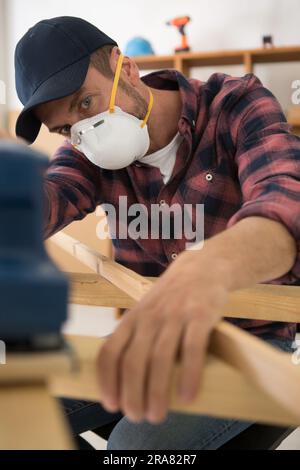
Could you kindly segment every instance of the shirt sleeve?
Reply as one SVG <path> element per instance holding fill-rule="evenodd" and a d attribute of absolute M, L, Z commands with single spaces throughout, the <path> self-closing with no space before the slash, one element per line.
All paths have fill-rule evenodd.
<path fill-rule="evenodd" d="M 100 178 L 100 169 L 88 161 L 86 157 L 67 143 L 59 148 L 51 161 L 44 178 L 44 235 L 45 239 L 51 236 L 62 229 L 73 221 L 82 219 L 88 214 L 94 212 L 97 206 L 101 203 Z"/>
<path fill-rule="evenodd" d="M 232 114 L 231 129 L 236 146 L 235 158 L 243 199 L 243 203 L 241 207 L 228 221 L 227 227 L 232 226 L 245 217 L 254 216 L 262 216 L 282 223 L 295 239 L 297 247 L 297 256 L 294 264 L 289 272 L 272 282 L 277 283 L 290 283 L 300 279 L 300 138 L 292 134 L 279 103 L 269 90 L 263 87 L 259 80 L 253 75 L 249 80 L 249 91 L 241 98 Z"/>

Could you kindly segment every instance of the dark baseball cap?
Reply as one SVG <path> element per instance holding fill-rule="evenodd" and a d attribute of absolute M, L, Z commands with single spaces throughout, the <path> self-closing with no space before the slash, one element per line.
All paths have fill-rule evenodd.
<path fill-rule="evenodd" d="M 84 83 L 90 63 L 90 55 L 98 49 L 106 45 L 119 46 L 116 42 L 90 23 L 80 18 L 63 16 L 41 21 L 31 28 L 18 43 L 15 53 L 15 74 L 17 94 L 24 107 L 16 123 L 16 134 L 32 144 L 38 135 L 41 127 L 41 123 L 34 114 L 34 107 L 47 102 L 69 96 L 78 91 Z"/>

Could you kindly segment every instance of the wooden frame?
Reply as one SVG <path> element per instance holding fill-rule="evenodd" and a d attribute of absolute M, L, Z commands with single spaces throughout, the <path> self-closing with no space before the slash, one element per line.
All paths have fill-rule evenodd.
<path fill-rule="evenodd" d="M 170 410 L 223 417 L 286 425 L 300 425 L 300 408 L 298 404 L 300 393 L 300 367 L 293 364 L 290 354 L 279 351 L 257 338 L 222 320 L 212 333 L 206 363 L 204 368 L 202 386 L 194 402 L 188 405 L 182 403 L 176 393 L 176 388 L 179 364 L 174 367 L 170 400 Z M 97 338 L 65 336 L 72 352 L 64 351 L 57 355 L 9 356 L 6 368 L 0 371 L 0 448 L 35 448 L 72 449 L 73 445 L 61 411 L 53 401 L 53 395 L 101 402 L 101 384 L 97 383 L 96 368 L 96 358 L 106 338 Z M 94 270 L 96 275 L 71 275 L 72 285 L 70 301 L 86 304 L 128 308 L 141 299 L 155 281 L 141 276 L 107 258 L 67 235 L 61 233 L 52 237 L 52 241 Z M 241 311 L 246 318 L 255 309 L 255 318 L 289 321 L 298 321 L 297 310 L 300 305 L 300 287 L 260 285 L 240 291 L 233 294 L 225 310 L 232 316 Z M 25 432 L 24 424 L 30 415 L 33 422 L 30 433 Z M 50 426 L 44 429 L 45 417 L 50 420 Z M 21 374 L 25 364 L 28 374 Z M 284 306 L 276 305 L 283 300 Z"/>
<path fill-rule="evenodd" d="M 293 414 L 300 418 L 300 408 L 295 410 L 295 404 L 298 400 L 300 389 L 300 369 L 293 365 L 290 355 L 276 350 L 264 342 L 227 322 L 221 321 L 215 328 L 212 334 L 209 351 L 220 360 L 238 371 L 259 389 L 268 394 L 276 401 L 282 405 Z M 69 236 L 63 233 L 59 233 L 52 237 L 52 241 L 88 266 L 99 276 L 105 279 L 118 288 L 118 292 L 123 291 L 135 301 L 139 301 L 151 286 L 153 281 L 137 274 L 100 254 Z M 260 316 L 271 318 L 271 310 L 274 300 L 270 306 L 270 288 L 275 287 L 278 297 L 283 296 L 287 297 L 285 289 L 282 291 L 280 286 L 265 286 L 267 301 L 254 297 L 253 301 L 260 306 Z M 296 319 L 298 306 L 300 306 L 300 298 L 299 289 L 290 286 L 289 291 L 291 295 L 288 299 L 291 317 Z M 236 314 L 243 307 L 242 296 L 240 292 L 236 298 L 232 296 L 228 308 L 228 313 L 231 305 Z M 277 312 L 277 318 L 284 319 L 283 311 Z M 251 296 L 251 289 L 246 289 L 246 298 Z M 288 388 L 289 394 L 285 393 Z M 272 381 L 268 380 L 272 376 Z"/>

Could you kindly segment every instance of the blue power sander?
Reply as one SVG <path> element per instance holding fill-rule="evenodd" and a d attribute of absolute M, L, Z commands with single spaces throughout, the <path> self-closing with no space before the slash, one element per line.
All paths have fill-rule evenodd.
<path fill-rule="evenodd" d="M 60 272 L 49 258 L 45 249 L 43 241 L 43 176 L 48 164 L 47 157 L 32 150 L 28 147 L 7 141 L 1 141 L 0 146 L 0 340 L 4 341 L 8 351 L 46 351 L 60 349 L 63 344 L 61 328 L 67 316 L 68 282 L 66 277 Z"/>

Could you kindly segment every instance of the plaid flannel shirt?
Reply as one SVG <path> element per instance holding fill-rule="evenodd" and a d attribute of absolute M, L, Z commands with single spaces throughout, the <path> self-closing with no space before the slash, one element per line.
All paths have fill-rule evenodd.
<path fill-rule="evenodd" d="M 67 142 L 57 150 L 45 177 L 45 237 L 49 237 L 73 221 L 81 219 L 94 211 L 98 205 L 109 203 L 118 208 L 119 196 L 127 196 L 129 205 L 137 203 L 146 205 L 150 214 L 150 206 L 164 201 L 170 206 L 174 204 L 204 204 L 204 238 L 207 239 L 233 225 L 245 217 L 260 216 L 281 222 L 289 231 L 297 243 L 297 257 L 291 270 L 280 278 L 268 281 L 273 284 L 292 284 L 300 279 L 300 138 L 292 134 L 279 103 L 269 90 L 264 87 L 255 75 L 248 74 L 241 78 L 215 72 L 206 83 L 195 79 L 188 79 L 176 70 L 163 70 L 141 77 L 145 84 L 154 88 L 180 91 L 183 107 L 177 129 L 184 138 L 177 152 L 176 162 L 170 181 L 165 186 L 159 169 L 137 162 L 122 170 L 113 171 L 100 169 L 91 163 Z M 186 240 L 182 239 L 113 239 L 115 260 L 143 275 L 158 276 L 167 268 L 177 254 L 185 249 Z M 295 324 L 230 318 L 229 320 L 254 334 L 274 336 L 293 339 L 296 329 Z"/>

